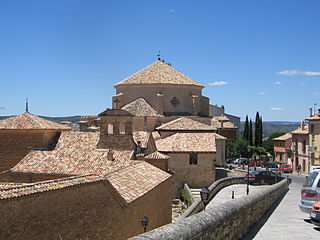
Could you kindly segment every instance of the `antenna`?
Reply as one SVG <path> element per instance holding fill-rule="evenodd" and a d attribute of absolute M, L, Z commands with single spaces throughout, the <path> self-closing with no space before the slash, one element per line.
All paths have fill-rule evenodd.
<path fill-rule="evenodd" d="M 159 49 L 157 56 L 157 60 L 160 60 L 160 51 Z"/>
<path fill-rule="evenodd" d="M 27 113 L 29 113 L 28 104 L 28 98 L 26 98 L 26 102 L 25 111 Z"/>

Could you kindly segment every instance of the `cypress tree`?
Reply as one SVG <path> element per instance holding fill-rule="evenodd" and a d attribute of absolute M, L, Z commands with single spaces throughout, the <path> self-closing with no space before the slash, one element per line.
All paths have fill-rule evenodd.
<path fill-rule="evenodd" d="M 262 146 L 263 140 L 263 127 L 262 116 L 260 116 L 259 121 L 259 146 Z"/>
<path fill-rule="evenodd" d="M 253 136 L 252 125 L 252 121 L 250 118 L 249 127 L 249 145 L 252 146 L 253 146 Z"/>
<path fill-rule="evenodd" d="M 247 140 L 249 140 L 249 125 L 248 116 L 246 116 L 246 118 L 243 134 L 243 138 Z"/>
<path fill-rule="evenodd" d="M 259 137 L 260 131 L 260 121 L 259 112 L 256 113 L 255 124 L 255 142 L 254 140 L 255 146 L 259 146 L 260 136 Z"/>

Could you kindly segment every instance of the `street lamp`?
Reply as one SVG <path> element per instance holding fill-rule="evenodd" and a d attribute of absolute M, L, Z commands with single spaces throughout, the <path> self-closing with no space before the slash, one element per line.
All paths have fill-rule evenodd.
<path fill-rule="evenodd" d="M 247 169 L 248 169 L 247 174 L 247 196 L 249 193 L 249 162 L 248 160 Z M 248 153 L 250 154 L 252 149 L 252 146 L 248 145 L 247 148 Z"/>
<path fill-rule="evenodd" d="M 147 216 L 143 216 L 145 217 L 141 218 L 141 221 L 140 219 L 142 226 L 144 227 L 144 231 L 145 233 L 149 222 L 149 220 Z"/>
<path fill-rule="evenodd" d="M 201 199 L 204 205 L 204 209 L 205 211 L 206 203 L 207 202 L 209 198 L 210 192 L 209 188 L 206 186 L 200 191 L 200 193 Z"/>

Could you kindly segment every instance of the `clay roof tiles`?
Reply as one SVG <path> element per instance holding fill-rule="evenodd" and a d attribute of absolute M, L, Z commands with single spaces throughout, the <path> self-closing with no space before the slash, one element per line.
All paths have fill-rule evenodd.
<path fill-rule="evenodd" d="M 163 115 L 160 114 L 149 105 L 144 98 L 139 98 L 129 103 L 122 107 L 122 109 L 130 113 L 135 116 L 154 116 L 158 117 Z"/>
<path fill-rule="evenodd" d="M 146 148 L 151 134 L 151 132 L 145 131 L 134 131 L 133 133 L 133 137 L 134 141 L 138 146 L 138 141 L 140 141 L 141 145 L 141 147 Z"/>
<path fill-rule="evenodd" d="M 156 128 L 158 130 L 171 130 L 175 131 L 184 130 L 190 130 L 205 131 L 212 130 L 212 131 L 216 130 L 216 128 L 212 126 L 208 125 L 192 119 L 184 117 L 180 117 L 180 118 L 173 120 L 162 125 Z"/>
<path fill-rule="evenodd" d="M 166 138 L 156 140 L 156 144 L 158 151 L 163 152 L 216 152 L 216 139 L 227 139 L 215 133 L 176 133 Z"/>
<path fill-rule="evenodd" d="M 320 114 L 318 114 L 320 113 L 316 114 L 310 117 L 306 118 L 306 120 L 311 121 L 313 121 L 320 120 Z"/>
<path fill-rule="evenodd" d="M 155 152 L 154 152 L 144 157 L 146 159 L 169 159 L 170 157 L 164 154 L 157 151 Z"/>
<path fill-rule="evenodd" d="M 169 64 L 160 60 L 158 60 L 144 68 L 136 73 L 126 78 L 115 85 L 115 86 L 124 85 L 131 85 L 154 84 L 164 84 L 185 85 L 192 85 L 201 87 L 205 87 L 203 85 L 196 81 L 179 71 L 174 68 Z"/>
<path fill-rule="evenodd" d="M 292 134 L 291 133 L 287 133 L 283 135 L 273 139 L 273 140 L 284 141 L 292 138 Z"/>
<path fill-rule="evenodd" d="M 71 130 L 71 128 L 67 126 L 47 120 L 43 118 L 34 115 L 27 112 L 24 113 L 16 116 L 15 116 L 0 120 L 0 129 L 14 129 L 37 130 Z"/>
<path fill-rule="evenodd" d="M 295 130 L 291 131 L 291 134 L 308 134 L 309 130 L 309 126 L 308 125 L 304 125 L 303 127 L 301 126 Z"/>
<path fill-rule="evenodd" d="M 140 163 L 112 173 L 111 175 L 107 177 L 110 182 L 126 201 L 129 203 L 142 196 L 149 191 L 164 181 L 171 177 L 171 175 L 167 173 L 152 165 L 145 162 L 140 162 Z"/>
<path fill-rule="evenodd" d="M 103 175 L 125 166 L 132 165 L 134 161 L 130 160 L 133 151 L 123 150 L 97 149 L 96 147 L 99 140 L 99 133 L 95 132 L 62 132 L 58 142 L 54 150 L 49 151 L 33 150 L 29 153 L 15 166 L 9 171 L 13 172 L 28 173 L 71 175 L 94 174 Z M 111 150 L 115 161 L 107 160 L 107 156 Z"/>

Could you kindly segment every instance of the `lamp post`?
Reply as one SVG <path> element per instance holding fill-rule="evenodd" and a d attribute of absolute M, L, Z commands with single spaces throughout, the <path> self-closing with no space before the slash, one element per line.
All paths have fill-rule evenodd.
<path fill-rule="evenodd" d="M 249 193 L 249 162 L 248 160 L 247 170 L 248 168 L 247 175 L 247 196 Z M 252 146 L 248 145 L 247 148 L 247 150 L 249 154 L 250 155 L 252 148 Z"/>
<path fill-rule="evenodd" d="M 201 199 L 204 205 L 204 209 L 205 211 L 206 203 L 207 202 L 209 198 L 210 192 L 209 188 L 206 186 L 200 191 L 200 193 Z"/>
<path fill-rule="evenodd" d="M 141 220 L 140 220 L 142 225 L 144 228 L 144 232 L 148 231 L 146 230 L 149 222 L 149 220 L 147 216 L 143 216 L 145 217 L 141 218 Z"/>

